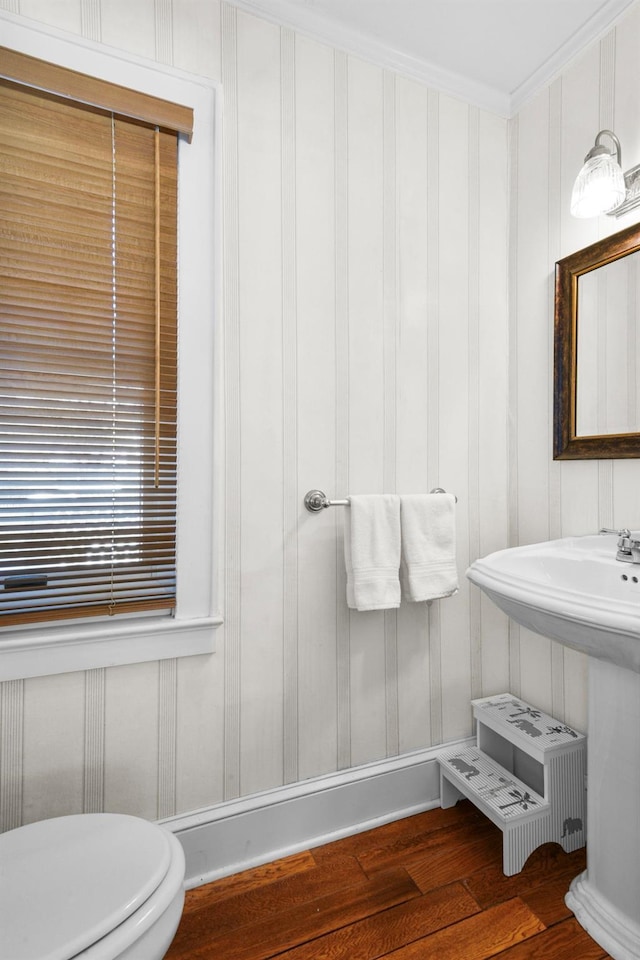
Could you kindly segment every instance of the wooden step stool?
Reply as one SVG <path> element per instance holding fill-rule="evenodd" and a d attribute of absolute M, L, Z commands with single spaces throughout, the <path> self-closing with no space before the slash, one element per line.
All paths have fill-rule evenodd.
<path fill-rule="evenodd" d="M 441 807 L 450 807 L 466 796 L 503 832 L 503 871 L 508 877 L 520 871 L 529 855 L 539 846 L 550 841 L 558 842 L 567 853 L 584 846 L 586 841 L 586 737 L 540 710 L 507 693 L 472 701 L 473 713 L 477 723 L 476 746 L 442 753 L 439 757 L 440 769 Z"/>

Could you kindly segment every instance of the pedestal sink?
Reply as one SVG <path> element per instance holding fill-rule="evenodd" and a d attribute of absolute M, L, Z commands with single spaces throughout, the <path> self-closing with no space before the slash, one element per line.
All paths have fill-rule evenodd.
<path fill-rule="evenodd" d="M 587 838 L 587 870 L 573 881 L 565 900 L 583 927 L 615 960 L 640 960 L 640 565 L 616 560 L 617 536 L 599 535 L 563 539 L 504 550 L 473 562 L 466 576 L 519 624 L 589 655 Z"/>

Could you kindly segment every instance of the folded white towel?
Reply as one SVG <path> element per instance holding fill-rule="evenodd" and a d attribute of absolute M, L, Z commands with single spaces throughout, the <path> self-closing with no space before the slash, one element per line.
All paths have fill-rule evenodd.
<path fill-rule="evenodd" d="M 404 597 L 411 601 L 427 601 L 450 596 L 458 590 L 458 578 L 455 555 L 455 497 L 450 494 L 437 494 L 401 496 L 401 525 L 402 547 L 401 577 Z"/>
<path fill-rule="evenodd" d="M 399 578 L 400 556 L 400 501 L 396 495 L 364 495 L 350 497 L 349 519 L 345 527 L 345 560 L 347 572 L 347 601 L 350 608 L 362 611 L 395 608 L 400 605 L 401 591 Z"/>

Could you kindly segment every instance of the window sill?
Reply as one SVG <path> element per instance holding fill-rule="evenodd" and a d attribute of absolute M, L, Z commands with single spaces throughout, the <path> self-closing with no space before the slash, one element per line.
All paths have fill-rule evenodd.
<path fill-rule="evenodd" d="M 20 679 L 126 664 L 213 653 L 215 649 L 215 631 L 223 622 L 220 616 L 186 620 L 154 617 L 132 618 L 115 623 L 111 620 L 79 625 L 67 625 L 45 628 L 6 629 L 0 633 L 0 681 Z"/>

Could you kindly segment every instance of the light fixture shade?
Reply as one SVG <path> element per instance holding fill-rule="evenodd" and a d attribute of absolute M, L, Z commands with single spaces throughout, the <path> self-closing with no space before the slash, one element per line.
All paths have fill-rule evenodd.
<path fill-rule="evenodd" d="M 588 218 L 612 211 L 624 201 L 626 189 L 623 172 L 614 154 L 600 151 L 597 155 L 589 157 L 576 178 L 571 197 L 571 214 L 578 218 Z"/>

